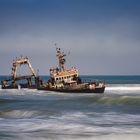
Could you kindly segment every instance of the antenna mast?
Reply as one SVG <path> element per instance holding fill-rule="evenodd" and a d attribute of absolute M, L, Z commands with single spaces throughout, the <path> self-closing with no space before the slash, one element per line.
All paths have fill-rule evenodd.
<path fill-rule="evenodd" d="M 63 53 L 65 52 L 62 52 L 60 48 L 56 48 L 57 54 L 56 55 L 58 59 L 59 66 L 59 70 L 62 71 L 64 71 L 64 65 L 66 61 L 65 56 L 67 55 Z"/>

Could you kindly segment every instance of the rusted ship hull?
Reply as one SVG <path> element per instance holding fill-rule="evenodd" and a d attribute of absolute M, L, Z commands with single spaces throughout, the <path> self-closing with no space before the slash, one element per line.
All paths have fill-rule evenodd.
<path fill-rule="evenodd" d="M 54 88 L 42 87 L 38 87 L 38 90 L 42 90 L 51 91 L 59 92 L 70 93 L 104 93 L 105 89 L 105 87 L 98 87 L 94 89 L 62 89 L 64 88 L 60 89 L 62 88 L 58 89 Z"/>

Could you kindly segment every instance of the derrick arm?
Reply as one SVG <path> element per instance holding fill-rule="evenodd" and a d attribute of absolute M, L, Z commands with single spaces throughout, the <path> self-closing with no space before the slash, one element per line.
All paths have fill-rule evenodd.
<path fill-rule="evenodd" d="M 29 63 L 29 59 L 27 63 L 32 73 L 35 77 L 37 76 L 30 62 Z"/>
<path fill-rule="evenodd" d="M 36 77 L 36 74 L 32 66 L 31 65 L 31 64 L 28 57 L 24 57 L 26 58 L 16 58 L 15 62 L 13 63 L 12 72 L 12 78 L 15 79 L 17 78 L 16 73 L 17 75 L 17 69 L 19 65 L 23 65 L 27 64 L 29 68 L 31 71 L 32 75 Z"/>

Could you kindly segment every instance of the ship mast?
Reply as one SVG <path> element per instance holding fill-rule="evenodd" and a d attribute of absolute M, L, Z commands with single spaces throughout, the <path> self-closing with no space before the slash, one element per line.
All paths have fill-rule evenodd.
<path fill-rule="evenodd" d="M 56 48 L 57 54 L 56 55 L 58 59 L 59 67 L 60 72 L 63 71 L 64 71 L 64 65 L 66 61 L 65 56 L 67 55 L 63 53 L 65 52 L 62 52 L 60 48 Z"/>

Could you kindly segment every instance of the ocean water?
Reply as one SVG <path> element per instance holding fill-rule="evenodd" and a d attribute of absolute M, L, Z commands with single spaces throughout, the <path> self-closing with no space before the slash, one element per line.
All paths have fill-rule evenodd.
<path fill-rule="evenodd" d="M 23 89 L 19 90 L 13 89 L 4 90 L 0 89 L 0 140 L 119 140 L 136 140 L 140 139 L 140 76 L 82 76 L 83 81 L 90 80 L 101 79 L 105 80 L 106 84 L 106 89 L 104 94 L 93 94 L 58 93 L 46 91 L 40 91 L 33 89 Z M 42 78 L 47 80 L 49 78 L 44 76 Z M 1 76 L 0 79 L 6 78 Z"/>

